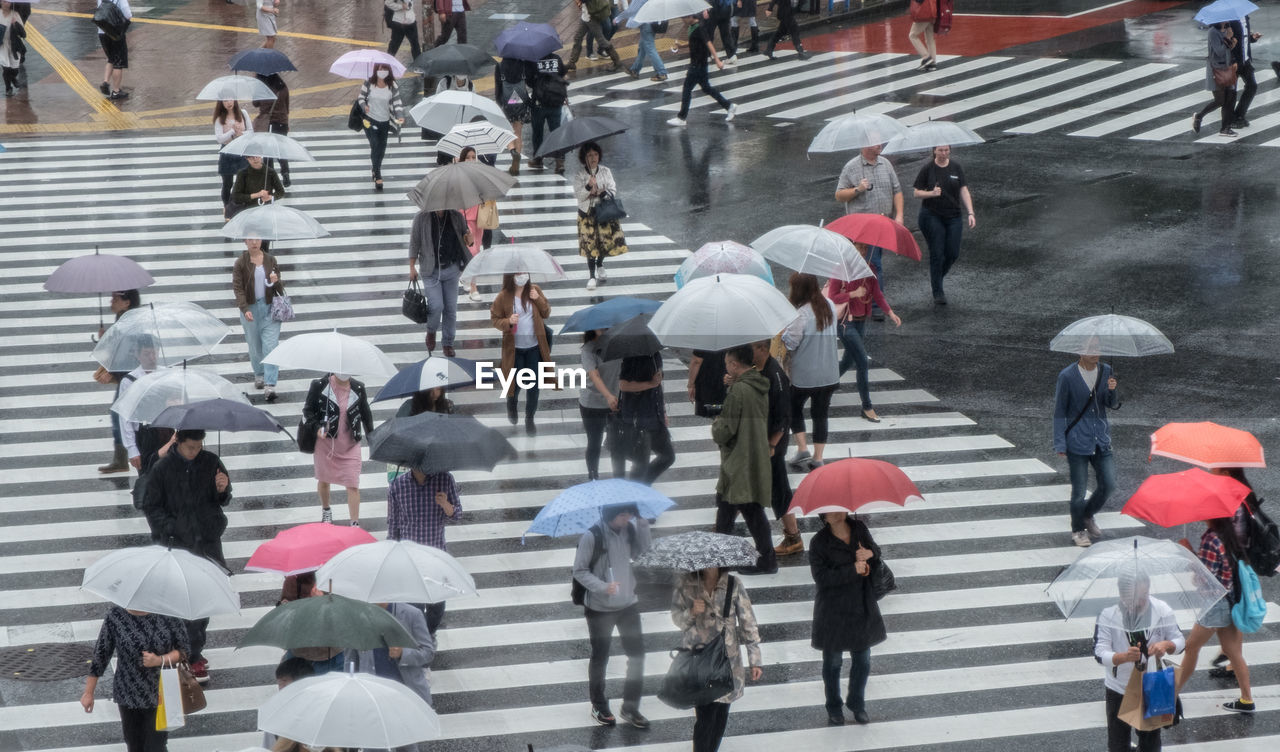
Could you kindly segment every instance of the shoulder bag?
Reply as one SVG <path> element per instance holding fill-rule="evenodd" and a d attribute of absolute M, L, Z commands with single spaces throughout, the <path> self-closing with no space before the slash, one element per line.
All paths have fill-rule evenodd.
<path fill-rule="evenodd" d="M 417 280 L 413 280 L 403 294 L 402 305 L 402 314 L 417 324 L 425 324 L 429 318 L 429 307 Z"/>
<path fill-rule="evenodd" d="M 183 714 L 190 714 L 207 708 L 207 701 L 203 689 L 198 682 L 190 668 L 189 664 L 181 661 L 177 666 L 182 702 Z"/>
<path fill-rule="evenodd" d="M 686 709 L 714 702 L 734 690 L 734 683 L 731 660 L 727 651 L 723 631 L 707 643 L 671 651 L 672 662 L 658 693 L 658 699 L 674 708 Z M 730 574 L 729 578 L 723 612 L 725 619 L 729 622 L 732 611 L 732 602 L 736 581 Z M 728 628 L 733 628 L 731 621 Z"/>
<path fill-rule="evenodd" d="M 105 0 L 97 7 L 92 18 L 95 25 L 111 40 L 118 41 L 123 37 L 129 24 L 120 8 L 111 0 Z"/>
<path fill-rule="evenodd" d="M 271 306 L 270 313 L 272 320 L 279 322 L 285 322 L 295 320 L 295 314 L 289 297 L 283 293 L 279 293 L 274 296 Z"/>
<path fill-rule="evenodd" d="M 1236 87 L 1238 79 L 1238 74 L 1235 66 L 1230 66 L 1226 68 L 1212 68 L 1215 87 L 1222 89 L 1232 89 Z"/>
<path fill-rule="evenodd" d="M 619 220 L 628 216 L 620 199 L 611 193 L 605 193 L 598 201 L 592 210 L 593 215 L 597 223 L 605 223 Z"/>
<path fill-rule="evenodd" d="M 910 16 L 913 22 L 920 23 L 929 22 L 933 22 L 937 15 L 937 7 L 936 0 L 913 0 L 910 9 Z"/>
<path fill-rule="evenodd" d="M 487 230 L 497 229 L 499 226 L 499 219 L 497 203 L 494 199 L 481 203 L 477 217 L 477 225 L 480 229 Z"/>
<path fill-rule="evenodd" d="M 869 583 L 877 601 L 881 600 L 890 592 L 897 588 L 895 576 L 888 565 L 881 559 L 875 566 L 871 567 Z"/>

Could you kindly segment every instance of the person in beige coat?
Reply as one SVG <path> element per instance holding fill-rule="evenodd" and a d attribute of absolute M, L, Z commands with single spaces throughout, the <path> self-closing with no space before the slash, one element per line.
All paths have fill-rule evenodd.
<path fill-rule="evenodd" d="M 540 362 L 550 362 L 549 331 L 545 323 L 551 309 L 540 288 L 531 282 L 527 273 L 504 275 L 502 288 L 491 305 L 491 324 L 503 333 L 500 368 L 505 377 L 510 377 L 513 370 L 528 369 L 536 371 Z M 538 404 L 539 388 L 537 382 L 526 392 L 526 431 L 531 434 L 536 433 L 534 418 Z M 518 421 L 518 409 L 519 387 L 513 383 L 507 398 L 508 419 L 514 426 Z"/>

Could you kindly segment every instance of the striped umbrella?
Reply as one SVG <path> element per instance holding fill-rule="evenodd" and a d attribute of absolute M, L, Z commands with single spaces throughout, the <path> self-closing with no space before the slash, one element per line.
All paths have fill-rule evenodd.
<path fill-rule="evenodd" d="M 445 136 L 440 139 L 436 146 L 437 151 L 457 157 L 465 147 L 471 146 L 478 154 L 493 155 L 505 150 L 515 141 L 515 134 L 509 130 L 487 122 L 475 122 L 454 125 Z"/>

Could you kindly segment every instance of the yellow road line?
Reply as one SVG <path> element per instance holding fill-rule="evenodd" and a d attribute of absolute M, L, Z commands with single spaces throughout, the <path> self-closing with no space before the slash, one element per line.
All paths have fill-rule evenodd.
<path fill-rule="evenodd" d="M 96 112 L 104 116 L 109 126 L 114 129 L 128 127 L 131 121 L 112 103 L 103 96 L 64 55 L 59 52 L 56 47 L 35 28 L 27 26 L 27 43 L 51 66 L 76 94 L 86 101 Z"/>
<path fill-rule="evenodd" d="M 161 19 L 133 18 L 133 24 L 145 24 L 162 25 L 243 33 L 259 34 L 259 30 L 255 28 L 220 25 Z M 278 36 L 339 43 L 358 46 L 375 47 L 382 47 L 385 42 L 352 39 L 285 31 L 279 31 Z M 91 19 L 92 14 L 63 11 L 58 11 L 39 9 L 33 9 L 33 13 L 56 16 Z"/>
<path fill-rule="evenodd" d="M 0 134 L 46 134 L 101 133 L 108 130 L 130 130 L 191 127 L 208 125 L 210 118 L 203 116 L 194 116 L 170 118 L 154 118 L 143 120 L 131 117 L 132 113 L 122 113 L 123 117 L 106 123 L 96 120 L 88 121 L 57 123 L 7 124 L 0 123 Z M 299 110 L 290 113 L 291 121 L 329 118 L 346 114 L 351 109 L 349 105 Z"/>
<path fill-rule="evenodd" d="M 197 104 L 135 112 L 138 117 L 147 117 L 197 111 L 205 109 L 212 111 L 213 103 L 206 102 Z M 351 87 L 358 87 L 360 82 L 348 80 L 335 83 L 326 84 L 290 90 L 290 98 L 312 93 L 316 93 Z"/>

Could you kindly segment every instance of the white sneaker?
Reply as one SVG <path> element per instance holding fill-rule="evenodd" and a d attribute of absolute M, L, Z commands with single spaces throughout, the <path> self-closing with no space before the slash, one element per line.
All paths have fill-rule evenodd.
<path fill-rule="evenodd" d="M 471 291 L 469 294 L 469 299 L 474 302 L 480 302 L 483 300 L 481 295 L 476 291 Z"/>
<path fill-rule="evenodd" d="M 595 290 L 597 286 L 597 280 L 593 277 L 589 278 L 586 284 L 586 290 Z"/>
<path fill-rule="evenodd" d="M 727 65 L 736 65 L 738 61 L 738 57 L 736 54 L 728 58 L 723 62 Z"/>
<path fill-rule="evenodd" d="M 607 274 L 605 269 L 600 265 L 596 270 L 596 278 L 598 282 L 603 283 L 607 281 Z"/>
<path fill-rule="evenodd" d="M 680 126 L 682 127 L 687 125 L 687 121 L 677 116 L 672 118 L 671 118 L 666 121 L 668 125 L 676 126 Z"/>
<path fill-rule="evenodd" d="M 730 106 L 726 112 L 726 122 L 732 121 L 736 117 L 737 105 L 731 103 Z"/>
<path fill-rule="evenodd" d="M 1087 531 L 1078 531 L 1072 533 L 1072 539 L 1074 544 L 1079 547 L 1090 547 L 1092 542 Z"/>
<path fill-rule="evenodd" d="M 600 59 L 599 56 L 594 53 L 590 53 L 586 55 L 586 60 L 596 61 Z"/>

